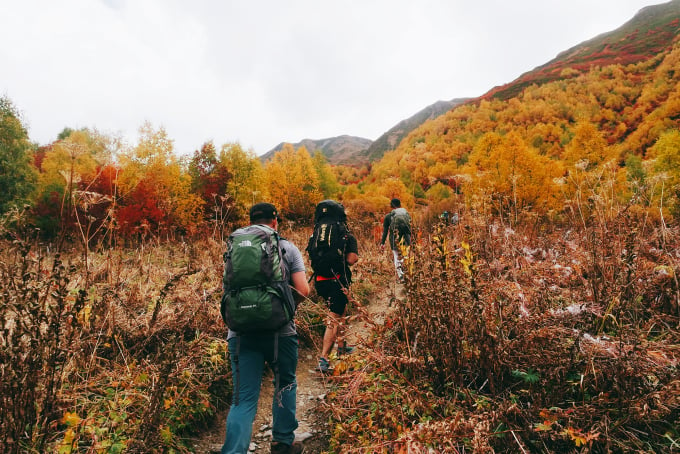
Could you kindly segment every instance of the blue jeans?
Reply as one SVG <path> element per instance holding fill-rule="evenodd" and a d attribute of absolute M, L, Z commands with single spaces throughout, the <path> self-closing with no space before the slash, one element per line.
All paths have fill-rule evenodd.
<path fill-rule="evenodd" d="M 231 360 L 234 386 L 234 394 L 227 418 L 225 443 L 222 448 L 222 454 L 238 453 L 243 454 L 247 453 L 250 444 L 254 419 L 256 414 L 265 362 L 272 364 L 274 357 L 274 335 L 250 336 L 233 337 L 228 341 Z M 298 425 L 296 417 L 296 369 L 298 358 L 298 337 L 294 336 L 278 336 L 278 347 L 279 389 L 274 390 L 272 409 L 273 420 L 272 437 L 273 441 L 282 442 L 291 445 L 294 440 L 294 432 Z M 240 345 L 238 355 L 236 349 L 240 338 Z"/>

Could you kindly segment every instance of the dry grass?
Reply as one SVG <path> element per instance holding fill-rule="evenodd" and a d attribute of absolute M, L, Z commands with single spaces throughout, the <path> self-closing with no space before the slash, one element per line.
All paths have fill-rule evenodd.
<path fill-rule="evenodd" d="M 350 321 L 361 324 L 365 334 L 361 351 L 340 362 L 327 401 L 331 452 L 667 452 L 678 451 L 679 382 L 678 230 L 639 230 L 637 222 L 622 215 L 590 228 L 511 228 L 470 218 L 452 227 L 420 232 L 407 257 L 408 273 L 403 295 L 393 291 L 391 312 L 368 317 L 377 295 L 394 286 L 394 271 L 388 254 L 380 251 L 371 235 L 371 226 L 352 225 L 359 240 L 361 261 L 355 270 Z M 136 249 L 89 252 L 86 265 L 81 251 L 56 255 L 25 241 L 2 241 L 0 322 L 2 414 L 0 448 L 4 452 L 190 452 L 184 440 L 210 422 L 217 410 L 229 404 L 231 388 L 224 327 L 219 314 L 222 266 L 222 244 L 208 239 L 189 243 L 145 244 Z M 311 298 L 303 303 L 297 318 L 302 341 L 317 345 L 323 329 L 324 307 Z M 311 228 L 284 228 L 282 233 L 303 250 Z"/>
<path fill-rule="evenodd" d="M 3 401 L 2 452 L 88 452 L 149 451 L 148 446 L 158 446 L 158 453 L 170 448 L 186 452 L 181 436 L 199 427 L 228 402 L 230 395 L 230 376 L 226 360 L 225 330 L 219 314 L 221 263 L 221 245 L 212 243 L 144 246 L 134 251 L 114 250 L 88 256 L 90 277 L 85 271 L 82 255 L 63 253 L 55 257 L 32 249 L 30 244 L 3 242 L 2 276 L 0 284 L 4 299 L 1 308 L 3 365 L 1 379 Z"/>
<path fill-rule="evenodd" d="M 469 218 L 460 225 L 422 233 L 409 253 L 406 297 L 399 299 L 397 313 L 384 322 L 370 355 L 350 362 L 345 373 L 336 377 L 337 388 L 330 396 L 329 415 L 335 428 L 330 452 L 669 452 L 678 451 L 680 406 L 678 372 L 680 345 L 677 272 L 678 230 L 639 232 L 634 221 L 624 214 L 590 230 L 554 229 L 539 235 L 527 229 L 483 225 Z"/>

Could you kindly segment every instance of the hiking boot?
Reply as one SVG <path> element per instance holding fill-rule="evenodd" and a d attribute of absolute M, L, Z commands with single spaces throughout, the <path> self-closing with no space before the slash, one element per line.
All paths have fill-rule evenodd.
<path fill-rule="evenodd" d="M 352 353 L 355 349 L 355 347 L 345 345 L 345 346 L 342 347 L 338 346 L 337 349 L 337 354 L 340 355 L 338 356 Z"/>
<path fill-rule="evenodd" d="M 297 441 L 290 445 L 280 442 L 273 442 L 271 445 L 271 454 L 299 454 L 303 452 L 303 446 L 301 442 Z"/>
<path fill-rule="evenodd" d="M 319 362 L 317 370 L 323 373 L 327 373 L 328 372 L 330 368 L 330 364 L 328 360 L 322 357 L 320 359 L 319 357 Z"/>

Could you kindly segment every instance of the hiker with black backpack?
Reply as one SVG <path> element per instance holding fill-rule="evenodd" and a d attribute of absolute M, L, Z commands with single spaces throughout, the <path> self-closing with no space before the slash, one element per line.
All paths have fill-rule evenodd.
<path fill-rule="evenodd" d="M 250 226 L 235 230 L 230 236 L 224 258 L 225 263 L 221 309 L 222 317 L 229 328 L 228 341 L 232 369 L 233 397 L 226 424 L 226 437 L 221 454 L 248 453 L 265 363 L 273 370 L 275 383 L 272 407 L 272 453 L 302 453 L 302 443 L 294 441 L 298 422 L 296 418 L 296 371 L 298 359 L 298 338 L 293 318 L 297 306 L 310 292 L 302 255 L 296 246 L 277 234 L 279 217 L 276 208 L 270 203 L 257 203 L 250 210 Z"/>
<path fill-rule="evenodd" d="M 389 235 L 390 246 L 393 254 L 394 264 L 399 281 L 403 283 L 403 271 L 402 267 L 403 259 L 401 248 L 411 246 L 411 219 L 407 210 L 401 206 L 401 201 L 397 198 L 393 198 L 390 202 L 391 212 L 385 216 L 383 223 L 383 232 L 381 240 L 382 249 Z"/>
<path fill-rule="evenodd" d="M 358 261 L 358 247 L 356 239 L 349 230 L 344 206 L 339 202 L 332 200 L 324 200 L 316 206 L 314 217 L 314 231 L 308 242 L 306 250 L 309 256 L 313 272 L 314 285 L 317 293 L 326 303 L 329 310 L 329 314 L 322 342 L 322 349 L 319 359 L 318 370 L 323 373 L 329 372 L 330 367 L 329 356 L 336 342 L 338 355 L 349 353 L 354 349 L 347 346 L 343 333 L 342 319 L 345 314 L 348 301 L 348 293 L 351 282 L 351 272 L 350 267 Z"/>

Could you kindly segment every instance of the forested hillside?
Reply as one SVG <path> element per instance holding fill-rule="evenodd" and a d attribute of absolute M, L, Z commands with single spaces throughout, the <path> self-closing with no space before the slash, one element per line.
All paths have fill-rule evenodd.
<path fill-rule="evenodd" d="M 603 33 L 560 53 L 556 58 L 524 74 L 517 79 L 503 86 L 492 89 L 483 97 L 488 98 L 492 97 L 506 100 L 518 94 L 525 88 L 533 84 L 539 84 L 563 78 L 562 71 L 566 69 L 589 70 L 592 66 L 625 65 L 643 61 L 669 48 L 674 41 L 678 32 L 680 2 L 673 0 L 666 3 L 643 8 L 632 19 L 615 30 Z"/>
<path fill-rule="evenodd" d="M 413 131 L 397 148 L 374 166 L 364 186 L 381 185 L 388 178 L 397 179 L 405 185 L 415 201 L 426 200 L 429 207 L 457 194 L 462 196 L 467 207 L 475 200 L 485 200 L 485 207 L 499 215 L 516 217 L 523 211 L 558 219 L 577 192 L 583 178 L 608 175 L 614 179 L 612 195 L 625 200 L 634 200 L 638 210 L 652 209 L 658 216 L 662 196 L 660 183 L 664 180 L 666 202 L 663 207 L 677 214 L 677 202 L 672 194 L 678 178 L 674 163 L 679 138 L 680 104 L 678 88 L 680 48 L 676 42 L 671 49 L 637 64 L 594 67 L 590 71 L 565 70 L 563 80 L 530 86 L 519 95 L 507 101 L 491 99 L 463 105 Z"/>

